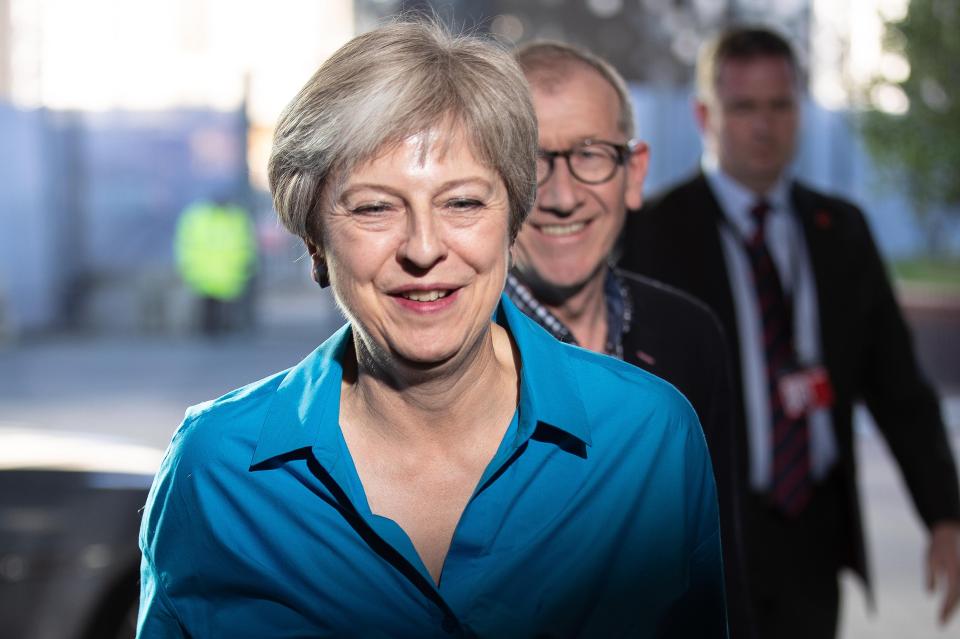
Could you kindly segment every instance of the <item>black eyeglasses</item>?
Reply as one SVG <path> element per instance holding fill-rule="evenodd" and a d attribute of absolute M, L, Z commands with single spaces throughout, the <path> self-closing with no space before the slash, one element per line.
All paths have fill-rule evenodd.
<path fill-rule="evenodd" d="M 599 184 L 609 181 L 615 174 L 619 166 L 623 165 L 630 156 L 633 146 L 633 141 L 623 144 L 588 139 L 569 149 L 561 151 L 538 150 L 537 161 L 537 185 L 541 186 L 552 176 L 555 158 L 563 157 L 572 176 L 581 182 L 588 184 Z"/>

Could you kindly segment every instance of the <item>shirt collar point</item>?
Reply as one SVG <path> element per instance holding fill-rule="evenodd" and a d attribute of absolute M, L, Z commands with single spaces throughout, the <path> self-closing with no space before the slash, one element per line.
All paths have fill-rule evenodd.
<path fill-rule="evenodd" d="M 339 390 L 342 379 L 341 359 L 352 334 L 348 323 L 338 330 L 309 355 L 288 371 L 275 391 L 261 428 L 261 432 L 250 465 L 256 466 L 279 456 L 304 448 L 311 448 L 336 450 L 335 441 L 331 438 L 336 436 L 335 429 L 329 428 L 330 412 L 333 407 L 334 419 L 338 419 Z"/>
<path fill-rule="evenodd" d="M 528 410 L 534 427 L 541 422 L 566 432 L 591 446 L 590 428 L 580 389 L 576 381 L 567 349 L 580 347 L 563 344 L 516 307 L 507 295 L 503 293 L 496 316 L 498 320 L 504 320 L 517 344 L 521 357 L 521 411 Z"/>

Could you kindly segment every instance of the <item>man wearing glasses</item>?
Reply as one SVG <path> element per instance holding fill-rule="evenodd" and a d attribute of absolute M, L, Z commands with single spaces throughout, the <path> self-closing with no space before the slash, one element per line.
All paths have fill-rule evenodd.
<path fill-rule="evenodd" d="M 731 637 L 748 637 L 752 634 L 746 612 L 736 511 L 730 385 L 726 348 L 718 321 L 705 306 L 682 293 L 654 281 L 610 267 L 613 252 L 629 209 L 640 208 L 649 152 L 645 144 L 633 139 L 632 109 L 624 80 L 608 63 L 586 51 L 556 42 L 537 42 L 521 48 L 514 54 L 529 81 L 539 126 L 538 185 L 536 202 L 514 246 L 514 265 L 505 290 L 517 306 L 560 340 L 614 356 L 672 382 L 689 400 L 700 418 L 712 457 L 719 499 Z"/>

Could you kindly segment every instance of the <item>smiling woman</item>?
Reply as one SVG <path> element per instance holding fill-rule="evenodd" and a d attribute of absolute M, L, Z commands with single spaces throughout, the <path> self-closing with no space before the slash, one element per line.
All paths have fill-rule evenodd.
<path fill-rule="evenodd" d="M 497 173 L 476 160 L 466 139 L 448 124 L 440 129 L 407 137 L 374 161 L 357 166 L 341 183 L 341 190 L 320 213 L 321 241 L 306 240 L 318 269 L 327 268 L 339 304 L 350 321 L 364 352 L 385 354 L 390 358 L 383 366 L 411 362 L 429 363 L 461 358 L 451 366 L 457 370 L 490 328 L 489 319 L 505 281 L 509 245 L 508 222 L 509 201 L 504 183 Z"/>
<path fill-rule="evenodd" d="M 318 283 L 329 286 L 349 322 L 299 365 L 188 411 L 151 490 L 140 533 L 143 558 L 140 637 L 435 636 L 721 636 L 725 634 L 715 490 L 702 435 L 692 409 L 671 386 L 623 363 L 561 344 L 542 331 L 502 296 L 512 243 L 534 199 L 537 131 L 527 85 L 508 52 L 480 38 L 452 36 L 434 24 L 402 21 L 357 37 L 326 61 L 281 116 L 269 170 L 279 217 L 308 247 Z"/>

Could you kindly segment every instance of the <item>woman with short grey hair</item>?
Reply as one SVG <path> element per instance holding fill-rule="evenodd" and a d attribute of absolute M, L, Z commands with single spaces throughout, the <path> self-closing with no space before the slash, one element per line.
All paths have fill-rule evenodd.
<path fill-rule="evenodd" d="M 451 35 L 434 23 L 399 22 L 356 37 L 326 61 L 284 112 L 277 129 L 269 174 L 279 219 L 308 246 L 317 283 L 329 285 L 348 323 L 295 367 L 188 410 L 153 485 L 141 526 L 142 582 L 138 637 L 667 636 L 696 615 L 703 636 L 725 636 L 715 490 L 703 438 L 691 406 L 669 384 L 620 362 L 556 342 L 502 297 L 511 246 L 535 195 L 536 126 L 527 86 L 508 52 L 483 38 Z"/>
<path fill-rule="evenodd" d="M 525 78 L 507 53 L 478 38 L 452 36 L 434 23 L 399 22 L 357 37 L 329 58 L 285 109 L 278 122 L 269 167 L 269 179 L 279 217 L 288 230 L 303 238 L 310 238 L 321 188 L 331 175 L 344 175 L 383 149 L 417 133 L 432 129 L 442 121 L 464 127 L 477 160 L 496 170 L 504 181 L 510 200 L 510 233 L 515 237 L 535 198 L 537 130 Z"/>

